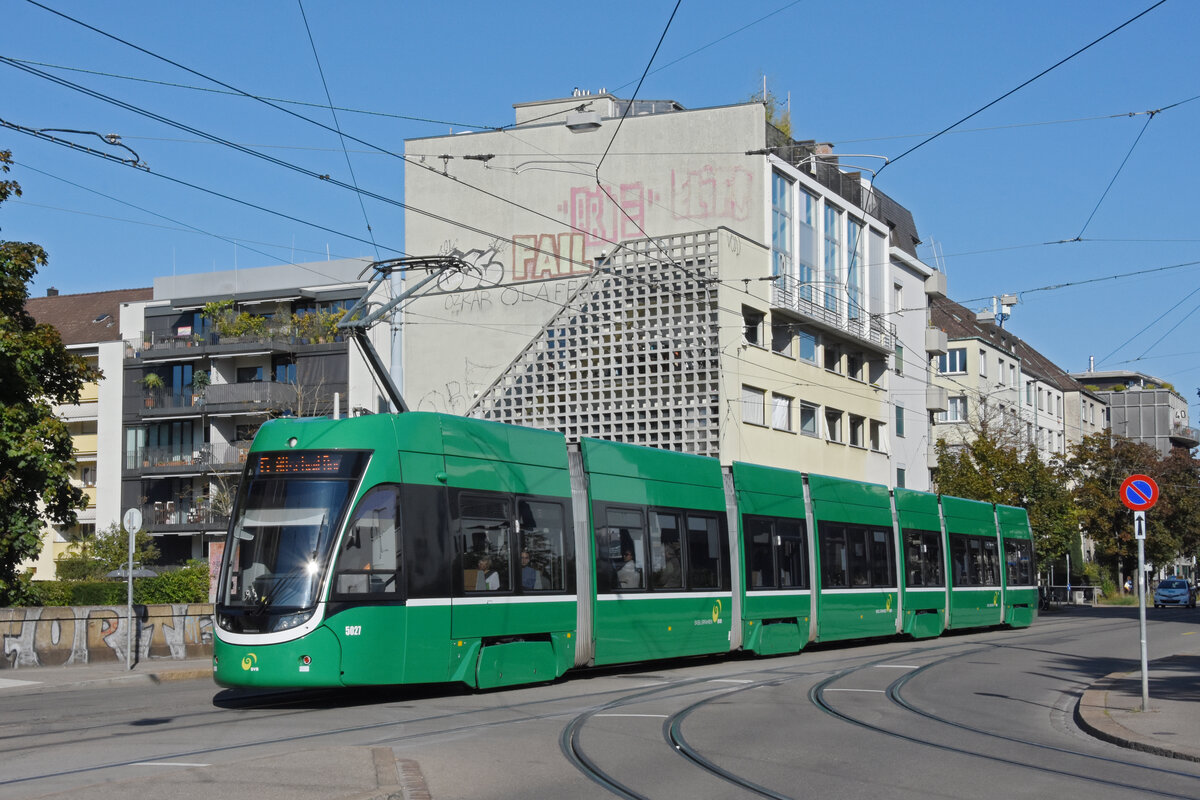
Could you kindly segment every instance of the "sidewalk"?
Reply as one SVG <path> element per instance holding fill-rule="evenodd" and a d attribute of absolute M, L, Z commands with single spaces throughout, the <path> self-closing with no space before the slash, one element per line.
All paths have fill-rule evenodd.
<path fill-rule="evenodd" d="M 1200 655 L 1179 655 L 1154 661 L 1148 665 L 1148 711 L 1142 712 L 1141 669 L 1111 674 L 1097 682 L 1084 692 L 1076 709 L 1076 721 L 1083 730 L 1096 737 L 1120 746 L 1180 759 L 1200 761 Z"/>
<path fill-rule="evenodd" d="M 97 687 L 143 683 L 156 684 L 172 681 L 212 680 L 212 667 L 211 656 L 184 660 L 154 659 L 134 664 L 132 669 L 127 669 L 124 662 L 106 662 L 81 665 L 51 667 L 45 666 L 0 670 L 0 696 L 13 691 L 27 692 L 82 687 Z"/>

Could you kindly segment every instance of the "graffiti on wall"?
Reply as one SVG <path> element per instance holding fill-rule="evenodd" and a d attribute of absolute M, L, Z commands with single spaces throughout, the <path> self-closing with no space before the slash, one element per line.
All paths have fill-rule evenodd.
<path fill-rule="evenodd" d="M 590 265 L 586 262 L 585 237 L 583 233 L 567 233 L 517 234 L 513 236 L 512 282 L 518 282 L 566 277 L 591 271 Z"/>
<path fill-rule="evenodd" d="M 707 165 L 693 170 L 671 170 L 670 209 L 675 219 L 718 220 L 739 222 L 748 219 L 753 195 L 753 173 L 743 167 L 718 167 Z"/>
<path fill-rule="evenodd" d="M 657 193 L 648 190 L 641 181 L 613 186 L 587 185 L 570 188 L 568 202 L 559 206 L 560 213 L 564 213 L 570 226 L 584 233 L 586 248 L 602 248 L 623 240 L 645 237 L 646 207 L 659 199 Z"/>
<path fill-rule="evenodd" d="M 462 379 L 447 380 L 443 385 L 428 392 L 416 403 L 415 409 L 421 411 L 447 412 L 463 416 L 474 401 L 478 393 L 486 388 L 495 374 L 498 367 L 476 364 L 468 359 L 464 361 Z"/>
<path fill-rule="evenodd" d="M 460 249 L 456 242 L 447 240 L 439 250 L 439 255 L 458 258 L 470 266 L 470 270 L 465 272 L 448 272 L 439 277 L 436 285 L 440 291 L 454 291 L 499 285 L 505 279 L 505 266 L 499 258 L 503 242 L 497 238 L 485 248 Z"/>
<path fill-rule="evenodd" d="M 126 661 L 129 632 L 126 606 L 85 607 L 0 608 L 0 638 L 3 642 L 4 659 L 0 661 L 0 668 L 73 665 L 109 661 Z M 213 606 L 205 604 L 176 604 L 169 605 L 135 606 L 133 641 L 136 659 L 142 661 L 154 658 L 183 659 L 211 654 L 213 638 Z"/>

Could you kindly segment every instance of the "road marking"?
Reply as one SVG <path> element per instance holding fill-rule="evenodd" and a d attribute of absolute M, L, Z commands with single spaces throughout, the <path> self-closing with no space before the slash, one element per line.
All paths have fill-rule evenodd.
<path fill-rule="evenodd" d="M 36 681 L 29 681 L 9 679 L 0 679 L 0 688 L 9 688 L 23 686 L 35 685 L 41 682 Z"/>
<path fill-rule="evenodd" d="M 152 766 L 175 767 L 206 767 L 211 764 L 203 763 L 176 762 L 135 762 L 129 766 Z"/>
<path fill-rule="evenodd" d="M 825 689 L 824 692 L 846 692 L 869 693 L 885 693 L 885 690 L 859 689 L 835 689 Z"/>
<path fill-rule="evenodd" d="M 875 665 L 876 668 L 907 669 L 917 669 L 920 667 L 913 665 L 887 664 Z"/>
<path fill-rule="evenodd" d="M 668 716 L 664 714 L 617 714 L 595 714 L 594 717 L 631 717 L 654 718 L 665 718 Z"/>
<path fill-rule="evenodd" d="M 742 684 L 748 684 L 754 681 L 747 679 L 711 679 L 707 682 L 727 683 Z"/>

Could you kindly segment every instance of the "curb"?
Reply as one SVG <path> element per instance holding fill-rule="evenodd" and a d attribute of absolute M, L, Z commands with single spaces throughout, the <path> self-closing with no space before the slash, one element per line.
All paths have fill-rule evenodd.
<path fill-rule="evenodd" d="M 1200 753 L 1179 751 L 1143 738 L 1134 738 L 1135 734 L 1112 718 L 1108 706 L 1109 693 L 1118 681 L 1129 676 L 1131 672 L 1111 673 L 1083 692 L 1075 708 L 1074 718 L 1077 725 L 1088 734 L 1103 741 L 1125 748 L 1171 758 L 1196 762 L 1200 762 Z"/>

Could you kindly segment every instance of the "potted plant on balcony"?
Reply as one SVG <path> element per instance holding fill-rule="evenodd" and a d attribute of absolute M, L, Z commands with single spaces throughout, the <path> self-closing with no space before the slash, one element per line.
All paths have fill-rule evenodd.
<path fill-rule="evenodd" d="M 147 408 L 154 408 L 158 393 L 161 392 L 165 384 L 163 379 L 159 374 L 152 372 L 147 372 L 139 381 L 143 386 L 146 393 L 145 398 L 145 404 Z"/>
<path fill-rule="evenodd" d="M 193 406 L 203 400 L 206 391 L 211 382 L 210 376 L 208 372 L 203 370 L 198 370 L 193 373 L 192 383 L 193 393 Z"/>

